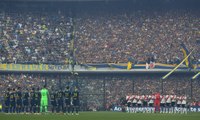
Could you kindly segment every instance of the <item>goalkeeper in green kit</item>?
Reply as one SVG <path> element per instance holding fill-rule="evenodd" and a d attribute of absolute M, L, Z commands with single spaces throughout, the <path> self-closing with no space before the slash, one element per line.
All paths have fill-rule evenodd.
<path fill-rule="evenodd" d="M 40 110 L 41 114 L 43 111 L 43 107 L 45 111 L 46 114 L 47 110 L 48 102 L 48 97 L 49 93 L 47 89 L 46 90 L 46 85 L 44 85 L 43 89 L 41 91 L 41 101 Z"/>

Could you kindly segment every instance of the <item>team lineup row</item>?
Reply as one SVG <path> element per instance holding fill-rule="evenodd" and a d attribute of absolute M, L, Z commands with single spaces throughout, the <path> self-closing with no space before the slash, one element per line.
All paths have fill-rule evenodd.
<path fill-rule="evenodd" d="M 42 105 L 44 105 L 45 111 L 46 113 L 47 111 L 48 103 L 51 103 L 51 111 L 54 112 L 61 112 L 69 114 L 70 114 L 71 111 L 72 115 L 76 110 L 76 115 L 78 115 L 79 107 L 79 92 L 76 86 L 73 91 L 71 90 L 69 86 L 67 86 L 65 90 L 66 91 L 59 90 L 57 91 L 51 90 L 50 94 L 47 89 L 46 92 L 42 93 L 43 88 L 41 91 L 38 87 L 37 89 L 33 88 L 32 88 L 30 92 L 28 90 L 22 91 L 20 87 L 17 88 L 17 90 L 8 88 L 4 95 L 4 99 L 3 110 L 5 113 L 22 113 L 20 112 L 29 113 L 27 112 L 34 113 L 38 113 L 43 112 L 42 109 Z"/>
<path fill-rule="evenodd" d="M 151 112 L 168 113 L 187 113 L 187 96 L 183 95 L 184 96 L 170 95 L 130 95 L 126 97 L 127 112 L 134 112 L 132 113 L 141 112 Z"/>
<path fill-rule="evenodd" d="M 126 100 L 127 102 L 138 103 L 142 103 L 142 101 L 145 102 L 145 101 L 150 103 L 154 103 L 155 97 L 156 99 L 155 95 L 128 95 L 130 96 L 126 96 Z M 160 95 L 161 104 L 162 103 L 167 103 L 176 102 L 178 104 L 186 104 L 187 96 L 183 95 L 184 96 L 170 95 Z"/>

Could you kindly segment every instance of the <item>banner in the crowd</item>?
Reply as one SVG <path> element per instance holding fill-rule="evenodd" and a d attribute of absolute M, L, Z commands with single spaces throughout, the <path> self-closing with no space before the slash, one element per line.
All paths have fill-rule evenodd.
<path fill-rule="evenodd" d="M 93 67 L 97 69 L 100 68 L 105 68 L 120 69 L 125 69 L 123 70 L 127 69 L 128 66 L 127 65 L 129 64 L 125 63 L 117 63 L 119 64 L 111 63 L 105 63 L 103 64 L 81 64 L 81 66 L 83 66 L 87 69 L 91 67 Z M 172 69 L 176 67 L 176 65 L 172 64 L 166 64 L 156 63 L 154 68 L 152 69 Z M 130 68 L 129 66 L 129 70 L 134 69 L 146 69 L 146 64 L 134 64 L 133 66 L 132 64 Z M 180 66 L 179 69 L 184 69 L 182 70 L 188 69 L 188 67 L 183 65 L 184 66 Z M 195 65 L 196 70 L 199 70 L 200 69 L 200 65 Z"/>
<path fill-rule="evenodd" d="M 10 70 L 27 71 L 65 71 L 69 70 L 70 65 L 59 65 L 41 64 L 0 64 L 0 70 Z M 79 65 L 83 67 L 82 68 L 89 70 L 94 71 L 101 68 L 108 69 L 112 69 L 112 70 L 116 69 L 121 70 L 127 70 L 127 63 L 121 63 L 117 64 L 113 63 L 106 63 L 102 64 L 81 64 Z M 156 63 L 154 68 L 152 69 L 172 69 L 177 66 L 176 65 L 172 65 Z M 136 65 L 132 65 L 129 70 L 134 69 L 146 69 L 146 64 L 134 64 Z M 184 66 L 180 66 L 179 69 L 184 70 L 184 69 L 188 69 L 188 67 Z M 196 69 L 195 70 L 199 71 L 200 69 L 200 65 L 196 65 Z"/>
<path fill-rule="evenodd" d="M 27 71 L 56 71 L 54 70 L 58 71 L 61 70 L 59 71 L 64 70 L 69 70 L 69 65 L 55 65 L 39 64 L 0 64 L 0 70 L 12 70 Z"/>
<path fill-rule="evenodd" d="M 52 71 L 53 70 L 59 70 L 57 71 L 62 70 L 69 70 L 69 65 L 48 65 L 48 70 Z"/>
<path fill-rule="evenodd" d="M 139 108 L 136 108 L 136 111 L 148 111 L 146 112 L 150 111 L 154 111 L 154 108 L 147 107 L 141 108 L 143 107 Z M 190 107 L 188 110 L 188 111 L 193 112 L 200 112 L 200 106 L 193 106 L 195 107 Z M 120 106 L 114 106 L 113 109 L 113 111 L 120 112 L 122 111 L 122 107 Z M 176 112 L 180 112 L 181 110 L 181 108 L 176 108 L 178 107 L 175 108 Z M 130 108 L 130 111 L 134 111 L 132 109 L 134 108 Z"/>
<path fill-rule="evenodd" d="M 113 68 L 118 69 L 127 69 L 127 64 L 123 65 L 124 64 L 109 64 L 110 68 L 111 68 L 115 69 Z M 129 70 L 132 69 L 132 65 L 129 69 Z"/>
<path fill-rule="evenodd" d="M 0 70 L 15 70 L 30 71 L 36 71 L 34 70 L 39 71 L 44 71 L 49 70 L 50 66 L 49 65 L 41 64 L 36 65 L 38 64 L 0 64 Z"/>

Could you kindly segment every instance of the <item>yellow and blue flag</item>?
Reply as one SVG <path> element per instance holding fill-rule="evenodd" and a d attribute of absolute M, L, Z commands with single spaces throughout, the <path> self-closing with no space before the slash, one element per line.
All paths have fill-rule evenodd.
<path fill-rule="evenodd" d="M 184 43 L 182 43 L 181 46 L 181 50 L 183 53 L 184 58 L 186 58 L 189 54 L 190 53 L 186 47 Z M 185 61 L 185 65 L 188 67 L 192 67 L 190 61 L 190 57 L 188 57 Z"/>
<path fill-rule="evenodd" d="M 128 57 L 127 70 L 131 70 L 132 68 L 133 61 L 134 61 L 132 57 Z"/>
<path fill-rule="evenodd" d="M 131 70 L 132 66 L 132 62 L 130 60 L 127 65 L 127 70 Z"/>

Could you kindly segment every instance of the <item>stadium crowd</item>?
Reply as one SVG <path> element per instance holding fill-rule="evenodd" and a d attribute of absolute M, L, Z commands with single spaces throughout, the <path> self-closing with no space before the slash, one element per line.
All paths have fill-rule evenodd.
<path fill-rule="evenodd" d="M 70 17 L 67 17 L 61 13 L 53 13 L 49 14 L 48 12 L 43 12 L 37 13 L 31 12 L 25 11 L 27 12 L 17 12 L 12 13 L 8 12 L 0 12 L 0 52 L 1 54 L 0 59 L 0 63 L 18 63 L 25 64 L 32 63 L 37 64 L 41 63 L 54 64 L 65 63 L 65 61 L 69 56 L 70 51 L 69 47 L 72 22 Z"/>
<path fill-rule="evenodd" d="M 156 60 L 156 62 L 165 63 L 176 63 L 177 60 L 183 60 L 180 43 L 185 43 L 189 51 L 195 48 L 193 56 L 193 62 L 197 61 L 200 57 L 198 44 L 196 46 L 196 40 L 198 40 L 200 36 L 199 30 L 200 28 L 200 17 L 198 13 L 186 11 L 147 11 L 142 11 L 140 10 L 127 13 L 123 13 L 103 14 L 105 13 L 97 14 L 86 14 L 77 18 L 77 25 L 76 38 L 77 42 L 76 47 L 77 49 L 76 54 L 76 58 L 79 62 L 84 63 L 120 63 L 127 62 L 129 57 L 131 57 L 135 60 L 139 62 L 145 62 L 149 56 L 153 56 Z"/>
<path fill-rule="evenodd" d="M 74 24 L 71 17 L 66 12 L 60 11 L 49 12 L 42 11 L 36 12 L 28 9 L 23 11 L 13 10 L 15 11 L 5 11 L 0 8 L 0 63 L 40 64 L 62 64 L 66 63 L 67 59 L 75 56 L 75 60 L 79 63 L 127 63 L 130 56 L 136 63 L 145 62 L 148 58 L 153 56 L 156 62 L 163 63 L 174 63 L 183 59 L 180 43 L 184 43 L 189 51 L 195 49 L 191 58 L 193 62 L 200 61 L 200 47 L 196 42 L 200 37 L 200 17 L 199 11 L 181 10 L 161 10 L 157 11 L 137 10 L 133 10 L 128 8 L 124 11 L 118 10 L 110 12 L 105 10 L 86 12 L 84 10 L 77 13 L 73 16 Z M 42 89 L 42 85 L 46 84 L 49 90 L 53 88 L 57 90 L 60 88 L 64 89 L 67 85 L 78 85 L 80 92 L 80 102 L 82 106 L 87 106 L 86 110 L 97 110 L 105 107 L 109 109 L 114 105 L 119 105 L 127 93 L 136 94 L 152 94 L 161 90 L 161 85 L 160 76 L 113 76 L 77 76 L 76 79 L 67 75 L 35 73 L 19 74 L 13 73 L 0 73 L 0 102 L 3 103 L 3 95 L 7 88 L 15 88 L 20 87 L 24 90 L 29 90 L 33 87 Z M 173 94 L 180 95 L 185 94 L 190 97 L 191 90 L 190 89 L 191 84 L 188 76 L 183 77 L 181 76 L 171 77 L 163 81 L 163 94 Z M 200 101 L 200 80 L 194 80 L 192 84 L 193 94 L 192 100 L 196 101 Z M 74 49 L 71 51 L 71 41 L 73 32 L 75 33 L 74 42 Z M 72 57 L 72 52 L 76 53 Z M 75 31 L 71 30 L 74 26 Z"/>
<path fill-rule="evenodd" d="M 199 14 L 194 11 L 148 11 L 136 10 L 131 12 L 121 12 L 117 11 L 112 13 L 101 11 L 103 12 L 83 12 L 77 13 L 77 17 L 74 18 L 75 24 L 75 42 L 74 47 L 76 60 L 80 63 L 126 63 L 131 56 L 136 62 L 145 62 L 149 56 L 153 56 L 157 62 L 164 63 L 173 63 L 183 58 L 182 52 L 180 51 L 181 45 L 179 44 L 184 43 L 190 52 L 194 47 L 195 49 L 192 58 L 193 62 L 200 60 L 199 48 L 195 41 L 199 39 L 200 19 Z M 30 11 L 22 12 L 20 11 L 10 12 L 0 11 L 0 50 L 1 54 L 0 59 L 0 63 L 34 63 L 65 64 L 66 59 L 70 57 L 70 48 L 69 50 L 73 23 L 69 15 L 65 14 L 60 11 L 49 14 L 48 12 L 39 12 L 41 13 Z"/>
<path fill-rule="evenodd" d="M 66 75 L 55 75 L 33 74 L 7 74 L 3 75 L 0 75 L 0 94 L 3 95 L 6 91 L 7 88 L 15 88 L 19 86 L 24 90 L 31 90 L 33 87 L 38 88 L 42 88 L 42 85 L 47 84 L 47 88 L 51 91 L 53 89 L 58 91 L 61 87 L 63 91 L 67 85 L 68 86 L 79 85 L 81 110 L 98 110 L 103 109 L 104 105 L 108 110 L 114 105 L 120 105 L 125 96 L 129 93 L 132 94 L 144 95 L 146 94 L 150 95 L 155 93 L 159 91 L 160 92 L 162 91 L 161 84 L 161 80 L 159 80 L 160 76 L 151 76 L 153 77 L 145 76 L 137 76 L 133 77 L 121 76 L 122 77 L 116 76 L 95 77 L 83 76 L 79 76 L 75 79 L 70 76 Z M 194 80 L 192 86 L 193 92 L 193 96 L 192 100 L 190 95 L 191 89 L 191 85 L 189 77 L 174 77 L 172 76 L 163 81 L 163 94 L 186 95 L 190 101 L 200 101 L 200 80 Z M 1 96 L 1 103 L 3 103 L 3 96 Z M 105 101 L 103 100 L 105 96 Z"/>

